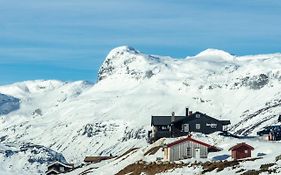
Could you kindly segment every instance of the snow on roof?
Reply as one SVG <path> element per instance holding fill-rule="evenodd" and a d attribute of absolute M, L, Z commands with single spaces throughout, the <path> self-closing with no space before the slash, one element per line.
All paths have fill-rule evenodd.
<path fill-rule="evenodd" d="M 57 174 L 61 173 L 60 172 L 54 169 L 51 169 L 47 171 L 46 174 L 50 174 L 49 173 L 53 172 Z"/>
<path fill-rule="evenodd" d="M 56 161 L 52 163 L 47 166 L 50 167 L 56 164 L 59 164 L 65 167 L 73 168 L 73 164 L 71 164 L 63 163 L 59 161 Z"/>
<path fill-rule="evenodd" d="M 243 142 L 241 143 L 240 143 L 230 148 L 229 147 L 229 151 L 238 149 L 238 148 L 242 147 L 246 147 L 252 150 L 254 150 L 254 148 L 253 147 L 249 145 L 244 142 Z"/>
<path fill-rule="evenodd" d="M 198 140 L 196 140 L 192 138 L 191 137 L 190 135 L 182 139 L 172 142 L 168 144 L 167 143 L 167 147 L 171 147 L 178 144 L 188 141 L 190 141 L 204 146 L 210 148 L 216 148 L 216 147 L 203 142 Z M 217 149 L 219 150 L 218 147 Z"/>

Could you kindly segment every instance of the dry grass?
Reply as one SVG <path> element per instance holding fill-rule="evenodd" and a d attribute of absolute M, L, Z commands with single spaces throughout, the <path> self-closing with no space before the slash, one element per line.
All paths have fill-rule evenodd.
<path fill-rule="evenodd" d="M 275 161 L 276 159 L 276 162 L 280 160 L 281 160 L 281 155 L 277 156 L 276 155 Z"/>
<path fill-rule="evenodd" d="M 260 171 L 258 170 L 249 170 L 245 172 L 240 175 L 259 175 L 260 173 Z"/>
<path fill-rule="evenodd" d="M 234 167 L 238 165 L 239 165 L 239 161 L 235 160 L 233 161 L 229 161 L 213 162 L 207 162 L 202 164 L 204 170 L 203 170 L 202 174 L 213 171 L 213 170 L 217 169 L 217 172 L 221 171 L 228 167 Z"/>
<path fill-rule="evenodd" d="M 270 167 L 274 166 L 275 165 L 277 164 L 275 163 L 269 163 L 267 164 L 263 164 L 260 166 L 260 170 L 264 171 L 268 171 Z"/>
<path fill-rule="evenodd" d="M 233 169 L 237 167 L 239 164 L 239 162 L 252 161 L 254 161 L 260 158 L 252 158 L 250 159 L 237 160 L 227 161 L 211 162 L 207 161 L 209 162 L 202 163 L 202 165 L 203 169 L 204 169 L 202 173 L 204 174 L 205 173 L 210 172 L 216 169 L 217 171 L 218 172 L 223 170 L 228 167 L 232 167 Z"/>
<path fill-rule="evenodd" d="M 276 173 L 276 169 L 268 169 L 271 167 L 277 164 L 275 163 L 269 163 L 267 164 L 263 164 L 261 165 L 259 170 L 249 170 L 241 174 L 242 175 L 259 175 L 261 173 L 266 172 L 270 174 L 272 173 Z"/>
<path fill-rule="evenodd" d="M 134 175 L 139 175 L 142 173 L 144 173 L 148 175 L 153 175 L 158 173 L 165 172 L 172 169 L 181 168 L 184 166 L 186 166 L 189 164 L 179 164 L 167 162 L 160 163 L 152 162 L 154 163 L 141 162 L 143 163 L 137 162 L 139 163 L 132 164 L 128 166 L 116 174 L 117 175 L 123 175 L 127 174 Z"/>
<path fill-rule="evenodd" d="M 84 160 L 84 162 L 89 163 L 96 163 L 106 160 L 114 158 L 115 157 L 109 156 L 87 156 Z"/>
<path fill-rule="evenodd" d="M 203 170 L 202 174 L 216 170 L 218 172 L 223 170 L 228 167 L 236 168 L 239 164 L 241 162 L 250 161 L 254 161 L 258 159 L 259 158 L 253 158 L 251 159 L 236 160 L 230 161 L 210 162 L 209 161 L 204 163 L 195 161 L 194 163 L 188 164 L 183 163 L 165 162 L 155 162 L 149 163 L 142 161 L 137 162 L 129 165 L 115 175 L 122 175 L 126 174 L 135 175 L 139 175 L 142 173 L 144 173 L 148 175 L 153 175 L 159 173 L 164 172 L 178 168 L 182 168 L 186 166 L 193 167 L 203 166 Z M 249 171 L 242 173 L 245 175 L 251 175 L 247 173 L 256 173 L 255 170 L 251 170 L 253 171 Z M 271 164 L 269 165 L 263 165 L 262 167 L 263 169 L 267 169 L 272 166 Z M 241 170 L 238 172 L 242 172 L 246 170 Z"/>

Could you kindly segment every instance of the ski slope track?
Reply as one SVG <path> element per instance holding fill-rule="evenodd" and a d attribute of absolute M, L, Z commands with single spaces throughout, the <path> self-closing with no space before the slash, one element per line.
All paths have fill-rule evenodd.
<path fill-rule="evenodd" d="M 51 161 L 57 159 L 80 164 L 86 155 L 120 155 L 132 147 L 147 147 L 146 137 L 150 124 L 151 115 L 168 115 L 173 111 L 179 115 L 184 114 L 185 106 L 194 111 L 200 111 L 218 119 L 231 120 L 231 125 L 228 129 L 234 133 L 242 135 L 255 135 L 258 130 L 265 126 L 277 123 L 277 117 L 281 112 L 281 53 L 258 55 L 236 56 L 221 50 L 208 49 L 195 56 L 191 56 L 181 59 L 177 59 L 166 56 L 148 55 L 128 46 L 121 46 L 110 51 L 98 73 L 97 82 L 93 84 L 85 81 L 69 82 L 64 82 L 56 80 L 41 80 L 20 82 L 8 85 L 0 86 L 0 170 L 9 174 L 39 174 L 46 170 L 46 164 Z M 20 149 L 25 146 L 29 144 L 28 149 Z"/>

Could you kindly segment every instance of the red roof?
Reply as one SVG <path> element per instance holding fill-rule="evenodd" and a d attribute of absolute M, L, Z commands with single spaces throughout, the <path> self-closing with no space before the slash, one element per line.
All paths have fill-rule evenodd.
<path fill-rule="evenodd" d="M 190 141 L 204 146 L 210 148 L 215 148 L 215 147 L 206 143 L 196 140 L 192 138 L 190 137 L 192 136 L 187 136 L 187 137 L 173 142 L 168 144 L 167 143 L 167 147 L 171 147 L 175 145 L 179 144 L 186 141 Z"/>
<path fill-rule="evenodd" d="M 249 149 L 254 150 L 254 148 L 253 147 L 249 145 L 244 142 L 243 142 L 241 143 L 240 143 L 230 148 L 229 151 L 231 150 L 235 150 L 241 148 L 241 147 L 245 147 Z"/>

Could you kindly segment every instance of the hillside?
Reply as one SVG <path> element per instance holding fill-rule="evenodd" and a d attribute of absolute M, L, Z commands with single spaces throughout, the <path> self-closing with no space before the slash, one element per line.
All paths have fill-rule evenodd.
<path fill-rule="evenodd" d="M 1 151 L 0 168 L 8 174 L 33 174 L 45 170 L 47 161 L 57 156 L 70 162 L 81 163 L 86 155 L 119 155 L 134 147 L 144 147 L 148 145 L 145 138 L 147 131 L 150 127 L 150 115 L 167 115 L 173 111 L 177 114 L 184 114 L 186 105 L 192 110 L 201 111 L 218 119 L 230 119 L 232 124 L 229 130 L 242 135 L 255 135 L 260 128 L 277 122 L 277 117 L 281 112 L 281 54 L 275 54 L 244 56 L 236 56 L 220 50 L 212 49 L 205 50 L 197 55 L 181 59 L 145 54 L 130 47 L 123 46 L 113 49 L 107 56 L 98 73 L 98 81 L 94 84 L 82 81 L 74 82 L 63 82 L 55 80 L 42 80 L 22 82 L 4 86 L 0 86 L 0 129 Z M 35 151 L 20 151 L 8 156 L 4 152 L 14 151 L 27 144 L 40 146 L 40 154 Z M 37 160 L 33 162 L 25 161 L 34 156 L 39 156 L 46 161 Z M 25 163 L 14 164 L 15 159 Z"/>

